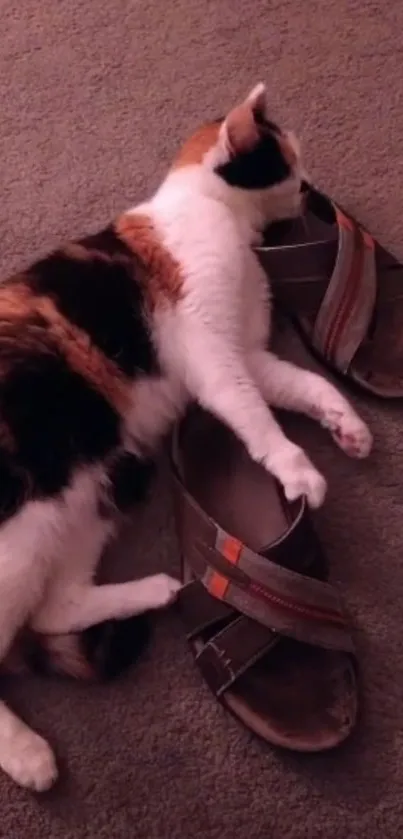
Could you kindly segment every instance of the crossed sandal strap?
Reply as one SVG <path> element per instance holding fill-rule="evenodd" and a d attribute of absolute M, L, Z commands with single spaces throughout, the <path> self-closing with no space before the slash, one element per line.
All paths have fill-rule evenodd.
<path fill-rule="evenodd" d="M 339 237 L 338 252 L 332 276 L 316 320 L 312 337 L 313 345 L 331 362 L 343 372 L 347 371 L 359 347 L 366 338 L 373 314 L 376 300 L 376 276 L 375 247 L 373 238 L 353 220 L 339 209 L 335 208 Z"/>
<path fill-rule="evenodd" d="M 181 617 L 185 628 L 187 641 L 192 641 L 198 638 L 207 630 L 217 629 L 217 631 L 236 617 L 237 615 L 231 607 L 211 596 L 199 579 L 192 579 L 192 581 L 186 584 L 181 591 L 179 600 Z"/>
<path fill-rule="evenodd" d="M 302 642 L 329 649 L 353 652 L 353 644 L 349 627 L 349 620 L 336 589 L 329 584 L 290 570 L 252 551 L 217 527 L 217 540 L 215 549 L 198 541 L 199 556 L 197 563 L 192 564 L 192 569 L 212 596 L 273 631 Z"/>
<path fill-rule="evenodd" d="M 349 628 L 349 621 L 336 589 L 317 578 L 323 576 L 324 564 L 322 551 L 309 517 L 304 498 L 293 504 L 292 522 L 284 535 L 260 553 L 256 553 L 226 532 L 209 517 L 186 489 L 181 478 L 178 455 L 178 440 L 173 439 L 172 462 L 176 490 L 174 494 L 179 541 L 182 546 L 183 578 L 186 584 L 180 594 L 179 605 L 188 640 L 196 643 L 197 661 L 210 687 L 219 696 L 256 662 L 277 645 L 283 636 L 324 648 L 353 652 L 353 643 Z"/>
<path fill-rule="evenodd" d="M 279 636 L 262 625 L 243 616 L 238 616 L 206 643 L 197 655 L 196 660 L 209 686 L 217 696 L 221 696 L 228 689 L 248 670 L 279 643 Z"/>
<path fill-rule="evenodd" d="M 213 549 L 204 545 L 211 563 L 198 559 L 197 570 L 193 564 L 192 572 L 199 574 L 205 569 L 201 579 L 194 579 L 181 591 L 180 602 L 181 616 L 186 628 L 188 641 L 196 641 L 208 629 L 212 636 L 202 644 L 195 658 L 211 690 L 219 697 L 234 684 L 238 678 L 275 647 L 284 635 L 325 648 L 343 650 L 352 654 L 354 648 L 348 625 L 348 621 L 335 590 L 331 586 L 280 567 L 249 550 L 217 527 L 217 536 L 224 553 L 218 551 L 213 559 Z M 253 591 L 252 595 L 223 575 L 223 570 L 231 572 L 225 564 L 233 565 L 236 556 L 239 566 L 247 567 L 250 561 L 256 565 L 248 570 L 259 582 L 263 577 L 270 582 L 270 588 L 258 584 L 260 593 L 264 590 L 269 592 L 270 600 L 262 603 Z M 314 605 L 315 614 L 308 623 L 305 608 Z M 284 581 L 286 590 L 291 586 L 292 598 L 284 598 Z M 305 588 L 304 597 L 296 590 L 296 586 Z M 317 586 L 312 592 L 312 583 L 318 583 L 320 594 L 319 599 Z M 328 616 L 322 619 L 325 608 Z M 326 623 L 331 614 L 331 623 Z"/>
<path fill-rule="evenodd" d="M 222 695 L 235 681 L 278 643 L 281 637 L 261 624 L 242 615 L 210 595 L 200 580 L 193 580 L 181 591 L 179 604 L 182 620 L 185 626 L 188 641 L 197 641 L 203 631 L 212 630 L 212 637 L 203 644 L 197 654 L 196 659 L 211 690 L 218 696 Z"/>
<path fill-rule="evenodd" d="M 288 563 L 292 554 L 298 553 L 298 562 L 304 555 L 307 574 L 317 565 L 320 548 L 305 512 L 305 503 L 301 501 L 299 514 L 286 535 L 263 552 L 275 557 L 274 561 L 252 551 L 228 534 L 207 517 L 191 496 L 184 494 L 182 485 L 179 496 L 182 506 L 180 519 L 191 536 L 187 541 L 185 566 L 190 568 L 192 579 L 181 592 L 179 604 L 188 640 L 197 641 L 207 629 L 212 637 L 202 642 L 196 658 L 206 680 L 216 695 L 220 696 L 244 673 L 278 644 L 283 635 L 324 648 L 355 652 L 347 616 L 337 591 L 328 584 L 296 572 L 276 563 L 286 554 Z"/>
<path fill-rule="evenodd" d="M 176 498 L 182 508 L 177 518 L 182 530 L 180 542 L 186 546 L 186 562 L 195 577 L 201 581 L 211 596 L 272 630 L 300 641 L 331 649 L 351 651 L 353 647 L 348 618 L 337 590 L 329 584 L 286 567 L 293 556 L 300 569 L 304 567 L 303 557 L 308 565 L 314 565 L 321 553 L 320 546 L 307 514 L 305 501 L 301 500 L 298 514 L 285 534 L 262 552 L 264 556 L 255 552 L 227 533 L 208 517 L 194 499 L 185 490 L 178 474 L 180 485 Z"/>
<path fill-rule="evenodd" d="M 179 461 L 179 449 L 178 428 L 173 438 L 171 453 L 171 464 L 175 491 L 173 496 L 179 541 L 185 549 L 186 562 L 200 579 L 201 574 L 197 572 L 200 555 L 200 543 L 214 549 L 223 532 L 215 522 L 202 508 L 186 488 L 181 476 Z M 308 514 L 305 499 L 301 498 L 294 502 L 293 520 L 286 534 L 266 548 L 262 549 L 261 554 L 267 556 L 269 551 L 272 561 L 287 568 L 294 569 L 318 579 L 326 579 L 327 569 L 322 550 Z M 202 575 L 204 572 L 204 567 L 202 562 Z"/>
<path fill-rule="evenodd" d="M 195 658 L 211 690 L 218 696 L 222 695 L 238 678 L 278 644 L 282 637 L 264 625 L 241 614 L 222 601 L 211 595 L 200 579 L 193 579 L 181 591 L 179 602 L 182 621 L 185 627 L 187 640 L 191 642 L 196 641 L 207 631 L 211 637 L 203 645 Z M 315 554 L 311 554 L 312 562 Z"/>
<path fill-rule="evenodd" d="M 261 250 L 259 257 L 273 279 L 278 297 L 286 303 L 295 298 L 296 305 L 300 296 L 303 312 L 309 293 L 315 297 L 314 283 L 328 277 L 328 284 L 317 315 L 311 339 L 315 349 L 342 372 L 346 373 L 358 349 L 367 336 L 375 308 L 377 285 L 377 273 L 374 241 L 370 234 L 344 211 L 312 187 L 308 195 L 308 208 L 321 219 L 333 224 L 339 236 L 333 239 L 271 247 Z"/>
<path fill-rule="evenodd" d="M 215 569 L 210 547 L 208 551 L 212 565 L 206 564 L 202 581 L 195 580 L 186 586 L 180 597 L 182 616 L 188 626 L 193 622 L 193 631 L 188 632 L 189 641 L 207 628 L 213 629 L 212 637 L 203 644 L 195 657 L 210 688 L 220 697 L 238 678 L 275 647 L 283 636 L 329 649 L 335 649 L 353 653 L 354 647 L 347 619 L 336 592 L 331 586 L 280 567 L 255 554 L 226 535 L 226 542 L 231 554 L 231 561 L 217 552 L 219 571 Z M 222 558 L 231 566 L 237 554 L 237 571 L 254 563 L 245 578 L 234 583 L 233 578 L 222 575 Z M 198 604 L 197 612 L 189 611 L 189 601 Z M 264 575 L 266 581 L 264 585 L 259 581 Z M 238 612 L 229 609 L 232 605 Z"/>

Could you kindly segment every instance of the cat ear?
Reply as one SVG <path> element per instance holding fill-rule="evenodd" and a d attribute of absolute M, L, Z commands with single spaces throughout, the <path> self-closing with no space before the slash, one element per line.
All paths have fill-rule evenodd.
<path fill-rule="evenodd" d="M 258 83 L 252 90 L 247 97 L 246 102 L 250 104 L 255 115 L 263 117 L 266 115 L 267 99 L 267 95 L 266 86 L 262 83 Z"/>
<path fill-rule="evenodd" d="M 259 117 L 264 116 L 266 105 L 266 90 L 263 83 L 256 85 L 244 101 L 233 109 L 229 113 L 223 125 L 222 131 L 226 147 L 230 154 L 234 155 L 250 151 L 258 144 L 260 135 L 259 128 Z"/>

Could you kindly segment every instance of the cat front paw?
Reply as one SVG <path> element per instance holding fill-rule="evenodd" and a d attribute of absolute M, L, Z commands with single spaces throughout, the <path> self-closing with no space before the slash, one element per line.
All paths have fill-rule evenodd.
<path fill-rule="evenodd" d="M 334 440 L 345 453 L 351 457 L 362 459 L 367 457 L 372 449 L 373 439 L 371 432 L 365 423 L 353 410 L 345 411 L 328 411 L 323 423 L 329 430 Z"/>
<path fill-rule="evenodd" d="M 53 753 L 46 741 L 35 733 L 24 729 L 16 735 L 15 740 L 10 744 L 9 752 L 3 753 L 1 764 L 4 771 L 19 785 L 35 792 L 43 792 L 48 790 L 55 782 L 58 776 L 58 771 Z"/>
<path fill-rule="evenodd" d="M 321 506 L 325 498 L 327 487 L 326 480 L 313 465 L 302 449 L 291 444 L 282 452 L 277 454 L 275 458 L 271 458 L 269 469 L 278 479 L 283 487 L 285 495 L 288 501 L 293 501 L 305 495 L 310 508 L 317 508 Z"/>
<path fill-rule="evenodd" d="M 147 589 L 147 593 L 150 603 L 150 608 L 155 609 L 166 607 L 175 601 L 182 585 L 178 580 L 164 573 L 162 573 L 149 577 L 146 581 Z"/>

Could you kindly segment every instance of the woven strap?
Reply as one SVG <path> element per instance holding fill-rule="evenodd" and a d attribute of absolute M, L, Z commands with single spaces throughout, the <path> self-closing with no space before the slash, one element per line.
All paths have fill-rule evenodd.
<path fill-rule="evenodd" d="M 376 297 L 376 276 L 375 247 L 373 238 L 342 211 L 336 208 L 336 217 L 339 233 L 338 251 L 333 272 L 315 323 L 312 338 L 313 346 L 342 372 L 347 372 L 355 354 L 367 335 L 373 314 Z"/>
<path fill-rule="evenodd" d="M 228 534 L 207 515 L 187 489 L 182 478 L 179 448 L 179 432 L 177 428 L 172 449 L 176 524 L 182 556 L 183 576 L 186 583 L 180 594 L 179 605 L 188 640 L 196 644 L 196 658 L 206 680 L 216 695 L 220 696 L 244 673 L 278 644 L 284 635 L 325 648 L 353 651 L 348 619 L 337 593 L 331 586 L 309 576 L 323 577 L 325 562 L 303 498 L 289 508 L 293 521 L 286 533 L 273 544 L 256 553 Z M 305 573 L 297 574 L 296 567 Z"/>
<path fill-rule="evenodd" d="M 316 350 L 343 373 L 347 372 L 357 351 L 367 336 L 376 304 L 377 277 L 375 243 L 371 235 L 343 210 L 321 193 L 312 188 L 308 194 L 307 209 L 328 226 L 329 238 L 267 247 L 258 250 L 258 256 L 273 283 L 276 299 L 287 308 L 294 306 L 300 320 L 304 322 L 304 312 L 310 310 L 310 301 L 316 299 L 315 285 L 321 297 L 311 337 L 311 341 Z M 326 290 L 323 295 L 322 282 L 326 281 Z"/>
<path fill-rule="evenodd" d="M 261 658 L 277 645 L 280 639 L 278 635 L 257 622 L 237 613 L 210 595 L 199 580 L 193 580 L 180 593 L 180 612 L 189 642 L 199 641 L 199 648 L 196 654 L 196 659 L 210 688 L 218 696 L 222 695 L 235 681 Z M 206 641 L 201 640 L 207 629 L 209 637 Z"/>
<path fill-rule="evenodd" d="M 207 642 L 195 657 L 210 687 L 218 697 L 228 689 L 246 672 L 264 656 L 277 646 L 279 636 L 269 631 L 262 625 L 243 616 L 239 616 L 226 626 Z"/>
<path fill-rule="evenodd" d="M 201 582 L 211 596 L 269 629 L 297 640 L 326 648 L 352 651 L 353 644 L 349 628 L 349 620 L 336 589 L 328 584 L 291 569 L 290 564 L 302 568 L 306 565 L 314 566 L 320 551 L 320 545 L 311 526 L 304 500 L 300 501 L 299 511 L 295 515 L 293 524 L 281 538 L 258 554 L 227 533 L 205 514 L 194 498 L 188 493 L 181 480 L 174 457 L 176 484 L 176 511 L 177 525 L 185 565 L 191 569 L 193 576 Z"/>
<path fill-rule="evenodd" d="M 347 616 L 337 590 L 328 584 L 287 569 L 255 553 L 217 527 L 216 547 L 212 548 L 201 541 L 196 544 L 198 558 L 193 554 L 192 570 L 212 596 L 276 633 L 307 643 L 325 648 L 352 652 L 353 644 Z"/>

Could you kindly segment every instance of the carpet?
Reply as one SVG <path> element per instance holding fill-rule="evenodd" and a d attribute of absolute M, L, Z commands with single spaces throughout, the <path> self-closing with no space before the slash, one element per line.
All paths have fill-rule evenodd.
<path fill-rule="evenodd" d="M 0 55 L 0 217 L 2 273 L 9 273 L 61 240 L 99 228 L 117 212 L 140 200 L 157 184 L 180 138 L 205 118 L 218 116 L 261 78 L 268 84 L 274 114 L 301 134 L 307 165 L 316 182 L 358 215 L 384 243 L 403 259 L 403 88 L 401 66 L 403 6 L 367 0 L 176 0 L 91 0 L 0 1 L 2 32 Z M 362 673 L 362 717 L 354 736 L 337 752 L 323 756 L 294 756 L 273 750 L 252 738 L 213 700 L 194 665 L 175 614 L 158 616 L 152 643 L 136 668 L 115 685 L 92 687 L 33 679 L 9 681 L 1 692 L 24 717 L 55 744 L 61 768 L 61 781 L 50 794 L 36 799 L 0 776 L 0 836 L 9 839 L 124 839 L 189 839 L 305 839 L 399 838 L 403 830 L 403 683 L 402 628 L 403 575 L 401 522 L 403 462 L 402 408 L 353 397 L 375 433 L 374 455 L 365 463 L 350 462 L 313 423 L 295 417 L 286 421 L 291 434 L 303 443 L 330 480 L 329 499 L 315 519 L 330 559 L 332 580 L 341 586 L 357 626 Z M 178 553 L 172 526 L 171 496 L 163 464 L 150 506 L 139 513 L 106 558 L 111 577 L 122 579 L 154 570 L 177 571 Z M 312 365 L 293 335 L 284 339 L 284 353 Z"/>

